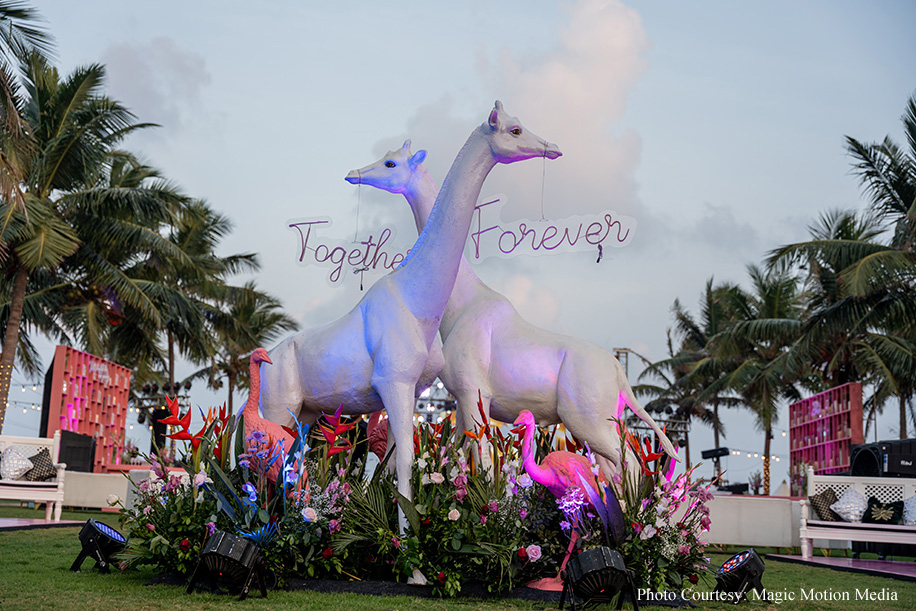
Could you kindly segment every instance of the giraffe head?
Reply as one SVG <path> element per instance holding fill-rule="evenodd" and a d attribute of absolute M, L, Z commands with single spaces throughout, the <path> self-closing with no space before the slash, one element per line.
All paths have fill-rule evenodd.
<path fill-rule="evenodd" d="M 522 126 L 519 120 L 504 111 L 502 103 L 497 100 L 486 124 L 481 127 L 490 142 L 491 151 L 496 162 L 501 163 L 511 163 L 535 157 L 545 157 L 549 159 L 554 159 L 562 155 L 557 146 L 542 139 Z"/>
<path fill-rule="evenodd" d="M 359 169 L 351 171 L 344 179 L 351 184 L 363 184 L 378 188 L 393 193 L 404 193 L 414 176 L 416 170 L 425 159 L 427 151 L 421 150 L 414 154 L 410 153 L 411 140 L 407 139 L 401 148 L 390 152 L 374 163 Z"/>

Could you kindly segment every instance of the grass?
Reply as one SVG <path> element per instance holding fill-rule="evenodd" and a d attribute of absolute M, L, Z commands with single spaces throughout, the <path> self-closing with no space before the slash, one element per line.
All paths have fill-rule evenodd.
<path fill-rule="evenodd" d="M 78 527 L 0 532 L 0 609 L 59 609 L 95 611 L 99 609 L 204 611 L 209 609 L 346 610 L 355 609 L 376 611 L 509 610 L 555 609 L 556 605 L 507 599 L 489 600 L 464 599 L 444 600 L 397 596 L 374 597 L 351 594 L 328 594 L 305 591 L 271 591 L 265 600 L 255 590 L 247 600 L 240 602 L 229 596 L 204 593 L 185 594 L 184 587 L 144 584 L 156 575 L 152 570 L 120 572 L 105 575 L 89 569 L 93 563 L 87 559 L 82 573 L 72 573 L 68 568 L 79 552 Z M 913 609 L 916 598 L 916 583 L 912 583 L 774 561 L 768 561 L 763 579 L 764 585 L 772 592 L 794 594 L 796 600 L 779 605 L 753 605 L 754 609 L 800 609 L 804 611 L 839 609 L 846 611 Z M 118 515 L 110 513 L 65 511 L 61 518 L 81 521 L 93 517 L 118 528 Z M 802 593 L 810 590 L 816 592 L 849 593 L 850 601 L 801 601 Z M 43 518 L 43 511 L 13 507 L 0 507 L 0 516 Z M 857 591 L 896 593 L 896 601 L 856 600 Z M 697 606 L 706 609 L 733 609 L 734 605 L 700 601 Z M 713 566 L 721 564 L 736 549 L 712 555 Z M 696 592 L 709 592 L 715 584 L 701 582 Z M 658 610 L 665 607 L 641 605 L 641 609 Z"/>

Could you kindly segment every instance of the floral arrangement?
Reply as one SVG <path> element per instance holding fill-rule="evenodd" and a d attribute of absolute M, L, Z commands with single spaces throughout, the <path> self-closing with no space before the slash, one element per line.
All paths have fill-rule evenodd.
<path fill-rule="evenodd" d="M 591 499 L 575 485 L 559 500 L 523 471 L 518 438 L 487 420 L 484 414 L 472 431 L 455 431 L 447 421 L 436 425 L 421 423 L 414 435 L 413 499 L 399 495 L 388 466 L 390 452 L 370 474 L 367 438 L 356 422 L 337 414 L 324 416 L 314 428 L 300 427 L 291 448 L 281 451 L 277 442 L 259 430 L 245 437 L 243 421 L 220 410 L 203 414 L 205 424 L 196 434 L 188 431 L 189 418 L 178 414 L 176 405 L 171 417 L 181 429 L 172 436 L 186 443 L 179 462 L 187 474 L 184 478 L 168 473 L 155 455 L 150 479 L 139 485 L 135 507 L 121 509 L 129 546 L 122 557 L 124 567 L 148 563 L 161 570 L 187 575 L 193 569 L 206 539 L 218 529 L 241 534 L 256 542 L 281 583 L 293 577 L 427 581 L 441 596 L 455 596 L 471 578 L 482 580 L 491 591 L 510 588 L 533 579 L 557 576 L 574 531 L 577 550 L 608 544 L 618 547 L 636 578 L 637 586 L 661 590 L 695 578 L 706 567 L 700 533 L 709 526 L 707 503 L 712 494 L 690 482 L 691 471 L 672 479 L 670 464 L 627 432 L 625 439 L 638 456 L 637 464 L 624 464 L 623 473 Z M 550 451 L 551 438 L 540 430 L 535 447 L 537 461 Z M 399 510 L 410 526 L 399 530 Z"/>
<path fill-rule="evenodd" d="M 610 487 L 620 501 L 627 534 L 618 547 L 628 568 L 634 571 L 636 588 L 647 588 L 660 592 L 672 588 L 678 590 L 685 587 L 684 580 L 696 585 L 702 575 L 708 573 L 709 558 L 704 556 L 707 543 L 702 537 L 710 526 L 709 509 L 706 503 L 714 498 L 708 487 L 691 480 L 697 466 L 689 467 L 685 473 L 674 478 L 675 462 L 660 450 L 653 451 L 648 440 L 640 440 L 620 425 L 621 437 L 631 452 L 622 463 L 621 473 L 614 477 Z M 636 457 L 636 465 L 630 458 Z"/>

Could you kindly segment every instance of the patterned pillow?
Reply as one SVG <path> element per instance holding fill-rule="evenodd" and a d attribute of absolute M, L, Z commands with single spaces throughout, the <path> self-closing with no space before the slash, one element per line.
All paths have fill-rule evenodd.
<path fill-rule="evenodd" d="M 814 495 L 809 498 L 810 505 L 814 508 L 817 515 L 822 521 L 844 521 L 836 512 L 831 509 L 831 505 L 837 502 L 836 494 L 832 488 L 828 488 L 818 494 Z"/>
<path fill-rule="evenodd" d="M 848 488 L 838 500 L 837 502 L 831 505 L 831 509 L 837 513 L 844 521 L 857 523 L 862 521 L 862 517 L 867 507 L 867 500 L 863 495 L 852 488 Z"/>
<path fill-rule="evenodd" d="M 873 496 L 868 499 L 866 510 L 862 518 L 862 523 L 887 524 L 900 524 L 902 520 L 904 501 L 896 501 L 887 503 L 883 503 Z"/>
<path fill-rule="evenodd" d="M 903 523 L 909 526 L 916 525 L 916 494 L 903 501 L 904 502 Z"/>
<path fill-rule="evenodd" d="M 17 480 L 27 472 L 33 468 L 33 465 L 18 446 L 10 446 L 5 450 L 0 458 L 0 478 L 8 480 Z"/>
<path fill-rule="evenodd" d="M 33 468 L 23 475 L 23 479 L 30 481 L 45 481 L 55 478 L 57 474 L 56 469 L 52 463 L 50 453 L 48 448 L 44 448 L 35 455 L 29 458 L 30 462 L 33 464 Z"/>

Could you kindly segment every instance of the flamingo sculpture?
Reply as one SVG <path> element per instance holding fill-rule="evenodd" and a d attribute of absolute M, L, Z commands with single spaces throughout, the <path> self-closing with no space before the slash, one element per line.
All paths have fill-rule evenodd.
<path fill-rule="evenodd" d="M 592 499 L 600 499 L 599 483 L 606 486 L 607 481 L 602 471 L 598 470 L 597 479 L 589 460 L 584 456 L 566 451 L 555 451 L 548 454 L 539 465 L 535 460 L 532 446 L 536 424 L 534 416 L 529 410 L 523 410 L 513 424 L 524 426 L 522 449 L 523 466 L 528 475 L 535 481 L 545 486 L 559 500 L 572 488 L 582 489 L 585 485 L 591 490 L 583 490 L 585 498 L 585 506 L 595 510 Z M 560 568 L 560 574 L 564 570 L 578 539 L 577 523 L 573 523 L 570 532 L 570 545 Z M 529 587 L 554 590 L 559 588 L 559 573 L 557 578 L 540 580 L 530 583 Z M 573 515 L 573 522 L 577 521 Z"/>
<path fill-rule="evenodd" d="M 535 460 L 532 448 L 536 424 L 533 414 L 526 409 L 520 413 L 514 423 L 525 427 L 522 448 L 523 468 L 533 480 L 543 485 L 557 498 L 563 497 L 570 488 L 582 488 L 585 483 L 594 494 L 590 494 L 586 490 L 586 503 L 593 508 L 590 498 L 600 498 L 599 484 L 607 484 L 606 478 L 600 469 L 597 479 L 592 471 L 590 461 L 584 456 L 566 451 L 556 451 L 549 453 L 539 465 Z"/>
<path fill-rule="evenodd" d="M 259 413 L 260 377 L 260 363 L 273 364 L 265 348 L 258 348 L 250 355 L 250 379 L 249 396 L 241 413 L 244 418 L 245 434 L 247 439 L 256 430 L 266 433 L 269 437 L 272 453 L 269 459 L 273 459 L 278 454 L 267 474 L 268 480 L 272 482 L 276 482 L 286 454 L 292 447 L 294 440 L 293 436 L 280 425 L 270 420 L 262 418 Z M 281 446 L 282 450 L 275 445 L 278 441 Z"/>

